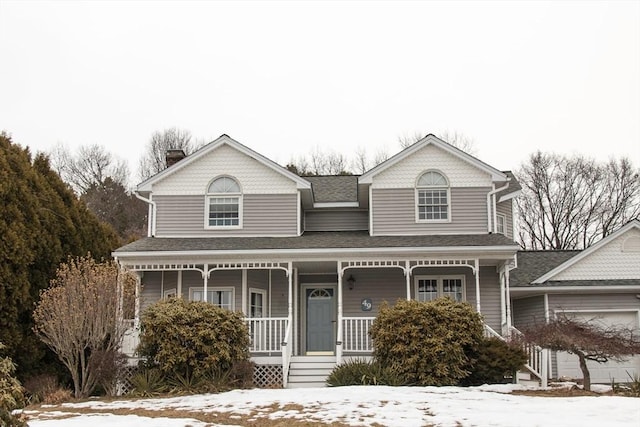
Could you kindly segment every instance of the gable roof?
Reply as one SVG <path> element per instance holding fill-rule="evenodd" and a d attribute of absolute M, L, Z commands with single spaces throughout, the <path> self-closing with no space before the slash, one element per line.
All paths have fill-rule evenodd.
<path fill-rule="evenodd" d="M 568 250 L 546 251 L 519 251 L 517 254 L 517 268 L 510 271 L 510 287 L 525 287 L 532 286 L 531 284 L 534 280 L 582 252 L 578 250 Z"/>
<path fill-rule="evenodd" d="M 508 181 L 507 175 L 491 166 L 431 134 L 428 134 L 427 136 L 393 156 L 384 162 L 371 169 L 359 177 L 359 184 L 371 184 L 374 177 L 383 171 L 398 163 L 407 157 L 429 145 L 434 145 L 455 156 L 477 168 L 491 175 L 492 181 Z"/>
<path fill-rule="evenodd" d="M 640 220 L 634 219 L 626 224 L 615 232 L 604 238 L 570 259 L 554 268 L 531 282 L 535 284 L 540 284 L 551 280 L 556 275 L 574 265 L 578 262 L 601 248 L 625 233 L 629 230 L 634 228 L 640 230 Z"/>
<path fill-rule="evenodd" d="M 311 189 L 310 182 L 289 171 L 271 160 L 247 147 L 225 134 L 223 134 L 215 140 L 204 146 L 192 154 L 144 181 L 137 186 L 137 192 L 151 192 L 154 184 L 164 179 L 199 159 L 223 145 L 227 145 L 252 158 L 267 167 L 281 174 L 287 178 L 295 182 L 298 189 Z"/>
<path fill-rule="evenodd" d="M 518 196 L 521 192 L 522 188 L 515 176 L 511 171 L 502 171 L 508 177 L 509 181 L 509 187 L 501 191 L 496 194 L 497 200 L 499 202 L 511 199 Z"/>
<path fill-rule="evenodd" d="M 304 179 L 308 180 L 312 185 L 314 201 L 319 203 L 342 202 L 357 202 L 358 198 L 358 177 L 350 175 L 342 175 L 338 176 L 305 176 Z"/>

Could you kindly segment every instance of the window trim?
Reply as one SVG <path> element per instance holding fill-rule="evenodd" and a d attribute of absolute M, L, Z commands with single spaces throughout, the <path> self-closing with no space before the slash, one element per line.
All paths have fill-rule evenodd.
<path fill-rule="evenodd" d="M 220 291 L 230 291 L 231 293 L 230 306 L 229 310 L 234 312 L 235 308 L 235 287 L 231 286 L 221 287 L 211 287 L 207 286 L 207 292 Z M 189 301 L 194 301 L 193 296 L 194 291 L 199 291 L 204 292 L 204 286 L 198 287 L 189 287 Z M 222 308 L 227 308 L 221 306 L 217 304 L 210 303 Z M 204 300 L 208 302 L 206 296 Z"/>
<path fill-rule="evenodd" d="M 430 169 L 419 174 L 415 182 L 414 198 L 415 212 L 415 223 L 449 223 L 452 221 L 451 216 L 451 199 L 450 182 L 445 174 L 438 170 Z M 447 203 L 447 219 L 420 219 L 420 206 L 419 202 L 420 198 L 420 191 L 442 191 L 442 190 L 446 191 Z M 436 173 L 442 176 L 442 177 L 446 182 L 447 186 L 439 185 L 420 185 L 419 182 L 422 177 L 428 173 Z"/>
<path fill-rule="evenodd" d="M 466 284 L 465 275 L 461 274 L 462 275 L 416 275 L 414 278 L 414 290 L 415 300 L 419 302 L 419 280 L 437 280 L 437 294 L 436 298 L 440 298 L 444 297 L 443 284 L 443 280 L 448 279 L 461 279 L 461 291 L 462 297 L 460 302 L 466 302 Z M 424 300 L 427 301 L 433 301 L 431 300 Z"/>
<path fill-rule="evenodd" d="M 496 233 L 498 234 L 507 235 L 507 220 L 506 215 L 502 214 L 496 214 Z M 501 231 L 499 230 L 500 220 L 502 220 L 502 226 L 503 230 Z"/>
<path fill-rule="evenodd" d="M 248 303 L 247 312 L 247 318 L 251 318 L 256 319 L 269 317 L 267 310 L 268 303 L 267 302 L 267 290 L 263 289 L 255 288 L 249 288 L 248 292 L 249 296 L 247 303 Z M 262 317 L 252 317 L 251 314 L 251 307 L 252 309 L 251 298 L 252 294 L 262 294 Z"/>
<path fill-rule="evenodd" d="M 204 201 L 205 205 L 204 228 L 210 230 L 235 230 L 243 228 L 243 191 L 238 180 L 232 176 L 226 175 L 219 175 L 212 179 L 207 185 Z M 210 214 L 211 200 L 217 199 L 221 199 L 223 198 L 237 198 L 238 208 L 238 225 L 210 225 Z M 209 190 L 212 184 L 216 181 L 223 178 L 225 178 L 233 180 L 239 188 L 241 192 L 215 193 L 210 193 Z"/>
<path fill-rule="evenodd" d="M 175 288 L 171 288 L 169 289 L 165 289 L 163 292 L 163 299 L 165 300 L 173 298 L 178 298 L 177 289 Z"/>

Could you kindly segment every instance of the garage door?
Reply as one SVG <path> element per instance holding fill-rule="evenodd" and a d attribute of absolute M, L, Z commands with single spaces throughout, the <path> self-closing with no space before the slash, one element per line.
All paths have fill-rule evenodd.
<path fill-rule="evenodd" d="M 640 375 L 640 356 L 634 356 L 623 362 L 609 362 L 602 364 L 591 361 L 587 361 L 592 383 L 597 383 L 626 382 L 630 380 L 627 372 L 631 375 Z M 630 312 L 594 312 L 566 313 L 574 318 L 585 321 L 589 321 L 604 327 L 616 325 L 630 327 L 635 329 L 639 329 L 638 311 Z M 577 356 L 564 352 L 557 352 L 557 377 L 583 378 L 579 365 Z"/>

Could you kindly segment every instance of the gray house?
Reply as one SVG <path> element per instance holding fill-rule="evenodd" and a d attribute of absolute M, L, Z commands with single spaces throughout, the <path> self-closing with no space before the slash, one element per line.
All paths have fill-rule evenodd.
<path fill-rule="evenodd" d="M 299 177 L 224 134 L 188 157 L 179 156 L 176 163 L 137 186 L 137 195 L 149 204 L 149 236 L 115 250 L 114 256 L 123 267 L 138 274 L 136 314 L 124 344 L 124 350 L 133 356 L 139 328 L 139 313 L 156 300 L 172 297 L 202 300 L 245 313 L 251 336 L 251 355 L 257 366 L 256 379 L 259 384 L 279 383 L 289 387 L 323 384 L 330 369 L 345 358 L 370 356 L 372 349 L 368 331 L 383 301 L 392 303 L 400 298 L 426 300 L 444 296 L 468 302 L 483 315 L 487 334 L 504 337 L 514 332 L 512 319 L 526 319 L 514 311 L 520 307 L 533 315 L 541 293 L 514 293 L 510 277 L 518 263 L 519 247 L 513 240 L 513 198 L 519 194 L 520 186 L 509 172 L 500 171 L 429 134 L 425 138 L 360 176 Z M 529 368 L 533 375 L 546 381 L 548 364 L 544 351 L 532 348 Z M 517 288 L 529 286 L 520 280 Z"/>

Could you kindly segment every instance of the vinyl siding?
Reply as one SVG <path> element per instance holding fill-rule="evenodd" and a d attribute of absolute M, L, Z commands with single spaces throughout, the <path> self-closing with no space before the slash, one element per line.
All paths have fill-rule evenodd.
<path fill-rule="evenodd" d="M 640 310 L 639 300 L 636 296 L 637 292 L 632 293 L 619 293 L 597 294 L 579 294 L 549 295 L 549 304 L 550 310 L 555 310 L 559 311 L 564 310 L 624 310 L 628 309 L 635 310 Z"/>
<path fill-rule="evenodd" d="M 156 236 L 160 237 L 199 236 L 197 237 L 236 235 L 267 236 L 295 236 L 297 232 L 297 194 L 275 194 L 267 195 L 245 194 L 243 198 L 243 225 L 242 229 L 218 230 L 205 229 L 205 195 L 177 196 L 158 196 L 154 197 L 157 207 L 157 221 Z"/>
<path fill-rule="evenodd" d="M 352 210 L 350 211 L 309 211 L 305 212 L 305 231 L 341 231 L 364 230 L 368 230 L 368 211 Z"/>
<path fill-rule="evenodd" d="M 512 239 L 514 238 L 513 233 L 513 217 L 512 204 L 512 200 L 507 200 L 496 205 L 496 210 L 497 214 L 504 215 L 506 219 L 505 224 L 505 236 Z"/>
<path fill-rule="evenodd" d="M 524 328 L 532 325 L 535 323 L 545 322 L 544 296 L 540 295 L 526 298 L 516 299 L 512 301 L 512 305 L 513 325 L 517 328 Z"/>
<path fill-rule="evenodd" d="M 395 189 L 374 189 L 372 197 L 373 223 L 373 235 L 459 234 L 472 233 L 487 233 L 487 219 L 486 196 L 490 189 L 476 187 L 454 188 L 450 189 L 451 222 L 437 223 L 416 222 L 415 188 Z"/>

